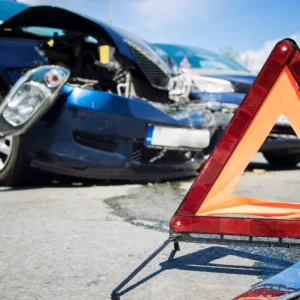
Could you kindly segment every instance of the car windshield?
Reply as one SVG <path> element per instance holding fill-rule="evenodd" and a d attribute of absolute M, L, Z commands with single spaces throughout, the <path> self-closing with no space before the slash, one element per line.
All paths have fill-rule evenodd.
<path fill-rule="evenodd" d="M 166 44 L 154 44 L 158 47 L 165 51 L 177 65 L 177 66 L 185 68 L 197 68 L 211 70 L 226 70 L 243 71 L 247 71 L 244 67 L 232 60 L 222 55 L 216 54 L 212 52 L 195 47 L 188 47 Z"/>

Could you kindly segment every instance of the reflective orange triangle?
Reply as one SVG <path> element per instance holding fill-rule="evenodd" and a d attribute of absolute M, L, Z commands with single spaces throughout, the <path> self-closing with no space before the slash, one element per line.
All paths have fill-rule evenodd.
<path fill-rule="evenodd" d="M 297 86 L 300 81 L 300 50 L 294 41 L 288 39 L 280 42 L 276 45 L 246 97 L 237 110 L 229 125 L 223 137 L 201 171 L 171 220 L 170 228 L 172 232 L 183 233 L 201 233 L 242 235 L 272 237 L 293 237 L 300 238 L 300 204 L 271 201 L 241 197 L 234 195 L 235 189 L 244 171 L 249 163 L 266 139 L 280 115 L 284 115 L 290 123 L 296 134 L 300 139 L 300 93 Z"/>
<path fill-rule="evenodd" d="M 285 67 L 272 89 L 252 121 L 250 126 L 220 173 L 217 180 L 213 185 L 202 204 L 194 215 L 200 216 L 204 216 L 236 214 L 283 218 L 300 218 L 300 204 L 294 204 L 239 197 L 233 194 L 241 177 L 252 158 L 264 142 L 281 114 L 284 114 L 289 121 L 296 134 L 300 139 L 300 94 L 297 88 L 297 84 L 293 76 L 287 67 Z"/>

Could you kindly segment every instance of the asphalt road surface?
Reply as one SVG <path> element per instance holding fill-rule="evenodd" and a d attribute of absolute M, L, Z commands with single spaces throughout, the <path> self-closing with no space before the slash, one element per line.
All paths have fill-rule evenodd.
<path fill-rule="evenodd" d="M 35 299 L 90 299 L 109 300 L 112 289 L 117 285 L 143 260 L 167 238 L 168 223 L 171 217 L 192 181 L 186 180 L 180 182 L 140 185 L 98 185 L 94 183 L 76 183 L 64 185 L 57 183 L 50 184 L 46 187 L 21 189 L 0 188 L 0 300 Z M 295 250 L 268 248 L 234 247 L 207 245 L 181 244 L 181 250 L 172 261 L 167 261 L 173 246 L 167 248 L 143 271 L 129 285 L 120 299 L 182 300 L 205 299 L 231 299 L 243 292 L 254 284 L 275 274 L 300 260 L 300 252 Z M 237 194 L 267 199 L 298 202 L 300 191 L 299 179 L 300 169 L 286 170 L 274 170 L 257 155 L 240 182 Z"/>

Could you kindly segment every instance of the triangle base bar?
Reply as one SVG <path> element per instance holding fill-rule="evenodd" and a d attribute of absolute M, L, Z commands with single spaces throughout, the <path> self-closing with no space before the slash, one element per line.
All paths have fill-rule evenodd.
<path fill-rule="evenodd" d="M 171 230 L 177 233 L 189 233 L 212 234 L 216 234 L 250 236 L 265 237 L 288 238 L 300 238 L 300 220 L 288 220 L 252 218 L 221 217 L 210 217 L 188 216 L 174 216 L 171 222 Z"/>
<path fill-rule="evenodd" d="M 206 244 L 232 245 L 245 246 L 270 247 L 281 248 L 300 248 L 300 240 L 297 239 L 279 238 L 253 237 L 251 236 L 222 235 L 224 234 L 217 235 L 205 234 L 196 234 L 182 233 L 178 239 L 178 242 L 180 242 Z M 171 229 L 171 235 L 175 234 Z"/>

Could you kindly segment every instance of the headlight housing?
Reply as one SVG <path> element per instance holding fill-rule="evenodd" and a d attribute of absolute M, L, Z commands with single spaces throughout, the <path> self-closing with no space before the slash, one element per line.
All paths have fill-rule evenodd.
<path fill-rule="evenodd" d="M 187 74 L 183 73 L 176 76 L 170 78 L 169 85 L 168 84 L 169 95 L 170 99 L 171 99 L 176 102 L 180 101 L 180 99 L 186 99 L 189 95 L 191 90 L 192 84 L 192 80 L 190 76 Z"/>
<path fill-rule="evenodd" d="M 194 76 L 193 79 L 195 84 L 197 88 L 200 92 L 217 93 L 226 93 L 235 92 L 235 90 L 231 82 L 227 80 L 209 77 L 203 76 Z"/>
<path fill-rule="evenodd" d="M 32 124 L 46 112 L 54 102 L 62 87 L 66 82 L 70 76 L 70 72 L 68 69 L 58 66 L 40 66 L 40 67 L 30 70 L 18 80 L 9 93 L 0 107 L 0 134 L 3 135 L 13 134 L 14 135 L 23 133 Z M 7 123 L 3 125 L 3 119 Z"/>

